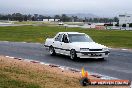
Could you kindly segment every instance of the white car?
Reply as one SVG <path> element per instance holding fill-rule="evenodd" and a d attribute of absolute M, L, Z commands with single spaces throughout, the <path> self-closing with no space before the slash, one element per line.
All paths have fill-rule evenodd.
<path fill-rule="evenodd" d="M 64 23 L 63 22 L 59 22 L 58 25 L 64 25 Z"/>
<path fill-rule="evenodd" d="M 69 57 L 73 60 L 76 60 L 78 58 L 94 58 L 104 60 L 104 57 L 108 57 L 109 53 L 110 53 L 108 49 L 109 48 L 105 46 L 94 42 L 90 37 L 91 36 L 86 35 L 85 33 L 73 32 L 60 32 L 53 38 L 47 38 L 45 43 L 44 46 L 49 48 L 49 51 L 50 55 L 62 54 L 64 55 L 71 56 Z"/>

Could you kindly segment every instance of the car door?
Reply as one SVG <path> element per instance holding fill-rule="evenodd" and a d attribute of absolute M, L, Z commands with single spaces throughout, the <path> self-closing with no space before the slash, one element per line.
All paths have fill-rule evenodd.
<path fill-rule="evenodd" d="M 61 53 L 62 45 L 62 41 L 61 43 L 62 37 L 63 34 L 58 34 L 55 38 L 53 44 L 54 49 L 55 47 L 55 52 L 57 53 Z"/>
<path fill-rule="evenodd" d="M 65 33 L 62 38 L 62 43 L 61 43 L 63 50 L 61 52 L 66 55 L 70 55 L 69 44 L 69 40 L 67 35 Z"/>

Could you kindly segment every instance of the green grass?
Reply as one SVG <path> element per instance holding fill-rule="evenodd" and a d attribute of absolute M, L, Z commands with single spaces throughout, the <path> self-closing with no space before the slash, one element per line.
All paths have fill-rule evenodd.
<path fill-rule="evenodd" d="M 19 42 L 23 41 L 30 42 L 38 42 L 42 43 L 44 42 L 46 38 L 50 37 L 54 37 L 56 33 L 60 32 L 69 31 L 83 32 L 89 35 L 93 38 L 93 40 L 99 43 L 112 47 L 130 48 L 132 48 L 132 31 L 127 31 L 123 30 L 125 31 L 117 30 L 97 30 L 91 29 L 87 30 L 89 29 L 73 28 L 69 28 L 65 29 L 64 27 L 46 26 L 21 26 L 17 27 L 0 27 L 0 41 L 15 41 Z"/>
<path fill-rule="evenodd" d="M 1 69 L 0 70 L 0 88 L 41 88 L 38 84 L 24 81 L 25 80 L 14 79 L 12 78 L 4 72 L 7 72 L 5 71 Z M 9 69 L 11 70 L 9 72 L 8 70 L 8 74 L 11 73 L 9 74 L 14 74 L 14 76 L 16 76 L 16 72 L 15 75 L 13 71 L 11 71 L 13 69 Z M 19 71 L 19 70 L 18 69 L 18 71 Z"/>
<path fill-rule="evenodd" d="M 0 79 L 0 85 L 1 83 L 0 88 L 42 88 L 40 86 L 32 83 L 27 83 L 23 81 L 15 80 L 10 79 L 6 78 L 2 79 Z"/>

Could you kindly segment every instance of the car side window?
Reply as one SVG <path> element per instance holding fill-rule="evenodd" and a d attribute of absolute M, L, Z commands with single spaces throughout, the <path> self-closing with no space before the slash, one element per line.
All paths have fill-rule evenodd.
<path fill-rule="evenodd" d="M 67 35 L 64 34 L 62 40 L 62 42 L 67 43 L 68 43 L 68 40 Z"/>
<path fill-rule="evenodd" d="M 60 41 L 61 43 L 62 34 L 59 34 L 55 39 L 55 41 Z"/>

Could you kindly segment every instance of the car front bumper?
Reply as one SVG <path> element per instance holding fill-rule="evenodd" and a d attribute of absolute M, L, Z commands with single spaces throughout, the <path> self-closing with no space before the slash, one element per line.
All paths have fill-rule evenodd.
<path fill-rule="evenodd" d="M 108 56 L 110 52 L 109 51 L 105 51 L 103 52 L 79 52 L 75 53 L 77 54 L 77 57 L 82 58 L 101 58 L 108 57 Z"/>

